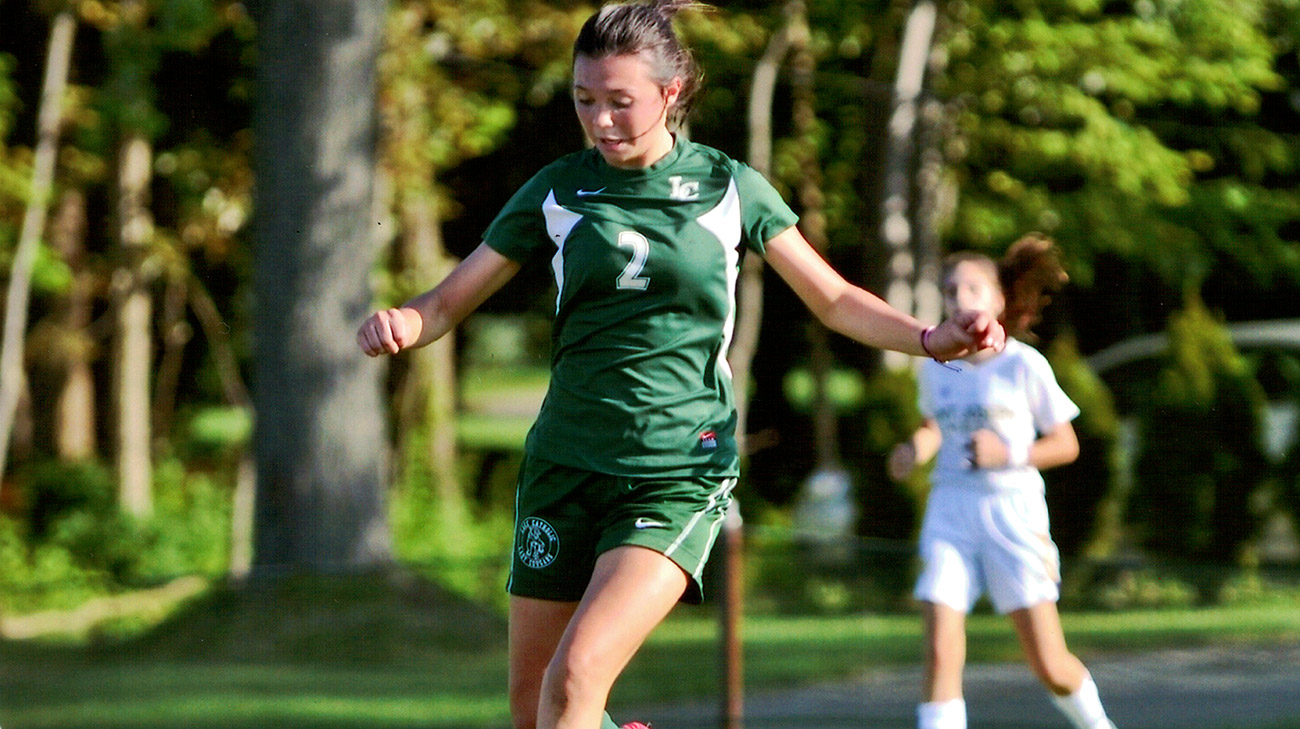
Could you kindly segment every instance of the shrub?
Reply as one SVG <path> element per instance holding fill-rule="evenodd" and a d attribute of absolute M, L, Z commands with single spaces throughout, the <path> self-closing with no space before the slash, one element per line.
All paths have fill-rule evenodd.
<path fill-rule="evenodd" d="M 1257 529 L 1258 515 L 1252 510 L 1252 498 L 1265 487 L 1270 468 L 1262 447 L 1261 429 L 1264 395 L 1246 359 L 1238 353 L 1222 323 L 1215 319 L 1200 302 L 1192 299 L 1182 313 L 1172 318 L 1169 329 L 1170 348 L 1161 372 L 1140 413 L 1140 449 L 1136 466 L 1136 482 L 1128 507 L 1141 544 L 1155 555 L 1223 563 L 1237 560 L 1240 548 Z"/>
<path fill-rule="evenodd" d="M 912 370 L 878 372 L 865 384 L 861 409 L 843 422 L 846 460 L 855 468 L 856 496 L 859 518 L 857 533 L 863 537 L 904 540 L 914 540 L 928 489 L 928 468 L 916 470 L 905 483 L 899 484 L 890 479 L 887 472 L 888 457 L 894 447 L 909 438 L 922 421 L 917 406 L 917 383 Z"/>
<path fill-rule="evenodd" d="M 1098 589 L 1096 600 L 1099 606 L 1113 610 L 1124 610 L 1144 608 L 1178 608 L 1191 606 L 1198 601 L 1198 590 L 1177 578 L 1157 575 L 1151 571 L 1122 571 L 1113 582 Z"/>
<path fill-rule="evenodd" d="M 26 510 L 27 538 L 34 555 L 40 549 L 66 552 L 69 570 L 80 570 L 101 575 L 111 581 L 121 581 L 132 576 L 146 545 L 145 536 L 139 524 L 118 510 L 115 499 L 116 491 L 112 477 L 103 465 L 88 461 L 72 463 L 48 461 L 35 464 L 26 473 Z"/>
<path fill-rule="evenodd" d="M 221 574 L 227 569 L 230 549 L 231 520 L 231 491 L 218 474 L 187 470 L 180 461 L 171 460 L 160 462 L 155 470 L 155 509 L 153 517 L 141 526 L 146 541 L 130 578 L 145 582 L 155 582 L 193 573 L 209 575 Z"/>
<path fill-rule="evenodd" d="M 70 607 L 92 596 L 196 573 L 217 575 L 226 569 L 229 547 L 229 492 L 213 474 L 187 471 L 179 461 L 161 461 L 155 470 L 155 514 L 140 521 L 119 511 L 112 477 L 104 466 L 95 462 L 67 463 L 52 461 L 35 464 L 23 471 L 24 508 L 16 519 L 0 517 L 0 610 L 21 611 Z"/>
<path fill-rule="evenodd" d="M 1293 435 L 1286 453 L 1274 470 L 1277 486 L 1276 503 L 1278 507 L 1288 513 L 1294 525 L 1300 525 L 1300 439 Z M 1281 381 L 1281 396 L 1300 413 L 1300 359 L 1290 356 L 1277 359 L 1277 379 Z"/>
<path fill-rule="evenodd" d="M 1112 394 L 1079 353 L 1075 340 L 1070 336 L 1059 336 L 1046 352 L 1061 387 L 1080 408 L 1081 414 L 1073 423 L 1080 444 L 1080 455 L 1074 463 L 1045 471 L 1046 496 L 1052 523 L 1052 536 L 1064 556 L 1069 557 L 1087 550 L 1091 556 L 1105 556 L 1113 552 L 1118 535 L 1123 497 L 1116 490 L 1120 488 L 1118 452 L 1119 420 Z"/>
<path fill-rule="evenodd" d="M 422 445 L 428 434 L 422 429 L 411 433 L 401 480 L 389 492 L 389 518 L 397 557 L 453 592 L 474 600 L 492 603 L 504 609 L 506 598 L 504 587 L 509 565 L 509 553 L 513 531 L 513 511 L 500 505 L 503 493 L 511 488 L 517 468 L 518 454 L 512 454 L 496 467 L 489 467 L 490 474 L 478 473 L 478 491 L 482 491 L 482 501 L 470 498 L 462 484 L 471 482 L 473 466 L 483 467 L 482 458 L 462 457 L 460 483 L 445 489 L 435 488 L 434 476 L 428 465 Z"/>
<path fill-rule="evenodd" d="M 28 527 L 30 538 L 38 542 L 47 540 L 59 521 L 67 516 L 79 513 L 86 513 L 99 517 L 109 517 L 116 511 L 114 479 L 108 469 L 96 462 L 86 461 L 71 463 L 56 461 L 45 461 L 33 465 L 19 477 L 26 483 L 23 516 Z"/>

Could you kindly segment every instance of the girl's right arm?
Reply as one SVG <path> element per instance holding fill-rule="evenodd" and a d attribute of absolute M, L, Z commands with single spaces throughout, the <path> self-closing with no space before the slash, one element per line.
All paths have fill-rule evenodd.
<path fill-rule="evenodd" d="M 402 350 L 427 345 L 450 331 L 518 272 L 520 264 L 481 243 L 470 255 L 454 268 L 444 280 L 431 290 L 417 296 L 399 307 L 376 312 L 363 323 L 357 333 L 358 346 L 368 355 L 395 354 Z"/>
<path fill-rule="evenodd" d="M 927 418 L 908 441 L 898 444 L 891 453 L 888 464 L 890 477 L 897 481 L 905 480 L 917 466 L 926 463 L 934 457 L 940 446 L 942 437 L 936 421 L 931 418 Z"/>

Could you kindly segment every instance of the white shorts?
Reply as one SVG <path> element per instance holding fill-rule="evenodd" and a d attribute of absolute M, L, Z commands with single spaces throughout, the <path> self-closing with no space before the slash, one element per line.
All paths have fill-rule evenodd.
<path fill-rule="evenodd" d="M 930 492 L 921 531 L 920 546 L 923 568 L 914 592 L 915 599 L 945 605 L 967 614 L 986 590 L 997 613 L 1005 614 L 1041 603 L 1059 600 L 1059 551 L 1050 536 L 1048 512 L 1042 492 L 1004 491 L 939 486 Z"/>

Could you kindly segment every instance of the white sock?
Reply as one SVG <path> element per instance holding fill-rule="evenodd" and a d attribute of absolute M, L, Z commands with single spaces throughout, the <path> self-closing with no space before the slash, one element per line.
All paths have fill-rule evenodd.
<path fill-rule="evenodd" d="M 1110 722 L 1102 705 L 1096 684 L 1090 675 L 1086 675 L 1080 688 L 1073 693 L 1066 696 L 1051 695 L 1056 706 L 1070 721 L 1076 729 L 1114 729 L 1114 725 Z"/>
<path fill-rule="evenodd" d="M 967 725 L 966 706 L 964 700 L 959 698 L 946 701 L 922 703 L 917 707 L 918 729 L 966 729 Z"/>

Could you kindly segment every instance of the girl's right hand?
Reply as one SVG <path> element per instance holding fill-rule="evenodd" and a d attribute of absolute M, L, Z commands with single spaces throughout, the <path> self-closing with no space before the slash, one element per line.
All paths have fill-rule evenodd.
<path fill-rule="evenodd" d="M 916 465 L 916 447 L 910 442 L 899 443 L 891 452 L 887 464 L 890 478 L 900 482 L 906 479 L 912 472 Z"/>
<path fill-rule="evenodd" d="M 395 354 L 413 345 L 418 341 L 424 323 L 418 312 L 411 308 L 403 307 L 379 311 L 371 315 L 360 327 L 356 336 L 357 343 L 364 353 L 372 357 L 384 354 Z"/>

